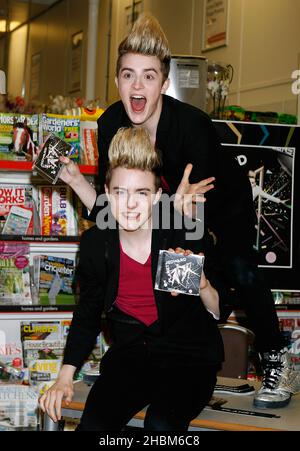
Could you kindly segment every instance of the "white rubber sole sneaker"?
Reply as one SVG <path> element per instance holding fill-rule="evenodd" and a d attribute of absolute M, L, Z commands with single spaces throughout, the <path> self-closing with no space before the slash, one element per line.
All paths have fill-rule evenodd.
<path fill-rule="evenodd" d="M 273 390 L 264 391 L 255 395 L 253 402 L 254 407 L 262 409 L 273 408 L 271 409 L 277 408 L 281 408 L 286 406 L 290 403 L 291 397 L 291 393 L 285 392 L 281 392 L 277 389 Z"/>

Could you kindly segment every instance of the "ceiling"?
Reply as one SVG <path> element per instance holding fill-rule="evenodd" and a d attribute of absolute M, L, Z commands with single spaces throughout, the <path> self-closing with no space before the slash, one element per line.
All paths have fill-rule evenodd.
<path fill-rule="evenodd" d="M 11 31 L 22 23 L 26 22 L 29 18 L 34 16 L 40 13 L 58 0 L 0 0 L 0 36 L 5 31 L 6 27 Z"/>

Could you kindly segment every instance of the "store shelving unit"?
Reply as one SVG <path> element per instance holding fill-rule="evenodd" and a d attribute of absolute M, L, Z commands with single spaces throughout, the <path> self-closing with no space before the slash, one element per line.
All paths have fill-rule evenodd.
<path fill-rule="evenodd" d="M 40 305 L 0 305 L 0 337 L 5 337 L 5 342 L 20 342 L 20 329 L 19 325 L 21 320 L 38 320 L 47 321 L 55 319 L 71 319 L 75 305 Z M 0 235 L 0 241 L 4 241 L 20 243 L 28 243 L 30 248 L 30 256 L 38 255 L 46 253 L 56 256 L 62 256 L 68 258 L 75 258 L 78 251 L 79 243 L 79 236 L 56 236 L 26 235 L 22 236 L 6 235 Z M 3 160 L 0 160 L 0 179 L 1 183 L 34 183 L 35 180 L 42 182 L 32 171 L 32 162 Z M 97 173 L 97 166 L 79 165 L 80 171 L 86 176 L 92 180 Z"/>
<path fill-rule="evenodd" d="M 22 172 L 31 172 L 32 170 L 33 163 L 31 162 L 23 161 L 1 160 L 0 161 L 0 171 Z M 80 170 L 83 174 L 88 175 L 96 175 L 97 173 L 97 167 L 95 166 L 83 165 L 79 165 Z"/>

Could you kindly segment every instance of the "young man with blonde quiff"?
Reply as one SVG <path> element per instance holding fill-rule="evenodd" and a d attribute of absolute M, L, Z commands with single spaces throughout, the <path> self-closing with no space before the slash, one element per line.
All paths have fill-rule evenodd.
<path fill-rule="evenodd" d="M 205 270 L 202 274 L 199 289 L 199 295 L 193 296 L 175 292 L 158 291 L 153 289 L 155 275 L 157 270 L 159 251 L 163 249 L 186 255 L 206 252 L 205 240 L 186 240 L 186 228 L 153 228 L 153 215 L 161 197 L 160 178 L 161 165 L 158 155 L 151 143 L 149 135 L 144 128 L 121 128 L 114 137 L 109 148 L 109 162 L 105 186 L 112 214 L 117 221 L 118 227 L 99 228 L 94 226 L 83 234 L 80 245 L 80 259 L 77 272 L 79 278 L 80 300 L 74 314 L 64 354 L 64 360 L 57 381 L 40 399 L 41 408 L 55 421 L 61 418 L 61 403 L 63 398 L 70 404 L 74 393 L 73 377 L 93 348 L 96 338 L 101 330 L 101 316 L 105 313 L 112 342 L 100 363 L 100 375 L 90 390 L 78 431 L 121 431 L 135 414 L 147 407 L 144 424 L 145 430 L 160 431 L 186 431 L 191 420 L 196 417 L 210 400 L 216 381 L 216 375 L 223 358 L 223 346 L 216 319 L 220 316 L 220 299 L 228 296 L 229 291 L 218 278 L 206 254 Z"/>

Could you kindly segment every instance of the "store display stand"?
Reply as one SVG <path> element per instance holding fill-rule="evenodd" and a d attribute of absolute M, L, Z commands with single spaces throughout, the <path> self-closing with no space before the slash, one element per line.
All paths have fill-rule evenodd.
<path fill-rule="evenodd" d="M 70 305 L 65 306 L 42 305 L 4 305 L 0 306 L 0 331 L 1 345 L 8 343 L 20 344 L 20 322 L 29 320 L 42 321 L 71 319 L 74 306 Z M 75 259 L 79 246 L 79 236 L 25 236 L 16 236 L 0 235 L 0 241 L 14 242 L 19 243 L 28 243 L 30 247 L 30 259 L 32 260 L 35 255 L 50 254 L 55 256 Z M 18 184 L 32 184 L 32 162 L 10 161 L 0 160 L 0 173 L 1 183 Z M 95 166 L 79 165 L 80 171 L 86 176 L 92 179 L 98 170 Z"/>

